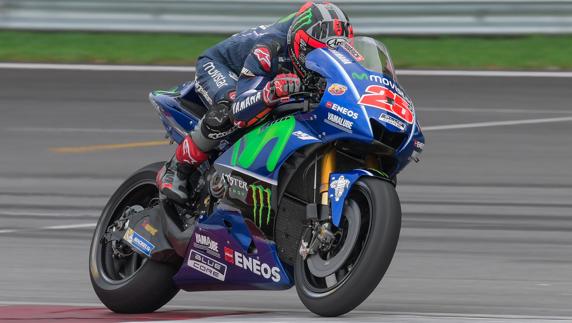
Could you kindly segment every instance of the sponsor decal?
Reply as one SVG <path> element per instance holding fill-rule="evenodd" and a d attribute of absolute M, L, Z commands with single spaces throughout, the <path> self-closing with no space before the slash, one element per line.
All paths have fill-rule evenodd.
<path fill-rule="evenodd" d="M 328 102 L 327 101 L 326 106 L 334 111 L 338 112 L 355 120 L 358 119 L 359 115 L 358 113 L 350 109 L 344 107 L 332 102 Z"/>
<path fill-rule="evenodd" d="M 234 264 L 234 250 L 228 247 L 224 247 L 224 258 L 227 263 Z"/>
<path fill-rule="evenodd" d="M 206 136 L 209 138 L 215 140 L 225 137 L 233 133 L 237 128 L 238 127 L 234 126 L 229 129 L 225 131 L 221 132 L 216 132 L 210 133 Z"/>
<path fill-rule="evenodd" d="M 229 72 L 229 77 L 235 81 L 238 81 L 238 77 L 234 72 L 230 71 Z"/>
<path fill-rule="evenodd" d="M 416 139 L 414 139 L 413 143 L 414 149 L 409 159 L 415 161 L 415 162 L 419 162 L 420 161 L 420 157 L 423 151 L 424 145 L 424 143 Z"/>
<path fill-rule="evenodd" d="M 340 43 L 341 47 L 345 50 L 358 62 L 360 62 L 364 60 L 364 56 L 359 53 L 353 46 L 346 41 L 344 41 Z"/>
<path fill-rule="evenodd" d="M 225 179 L 226 181 L 229 185 L 229 194 L 231 198 L 235 198 L 243 200 L 246 198 L 248 190 L 248 185 L 245 181 L 238 177 L 233 176 L 227 173 L 222 175 Z"/>
<path fill-rule="evenodd" d="M 347 179 L 342 175 L 337 179 L 335 180 L 330 184 L 330 188 L 334 189 L 334 197 L 336 202 L 338 202 L 345 191 L 345 190 L 349 188 L 350 181 Z"/>
<path fill-rule="evenodd" d="M 213 62 L 210 61 L 202 65 L 204 69 L 215 83 L 218 89 L 219 88 L 228 85 L 226 78 L 215 66 Z"/>
<path fill-rule="evenodd" d="M 255 103 L 259 101 L 261 97 L 261 92 L 257 92 L 257 93 L 247 97 L 241 100 L 234 103 L 232 107 L 233 113 L 236 114 L 246 109 L 251 106 Z"/>
<path fill-rule="evenodd" d="M 275 282 L 279 282 L 281 279 L 281 270 L 277 267 L 272 267 L 266 263 L 262 262 L 258 259 L 250 257 L 232 249 L 225 246 L 225 261 L 236 266 L 253 273 L 266 279 L 270 279 Z"/>
<path fill-rule="evenodd" d="M 253 52 L 257 59 L 260 65 L 265 72 L 270 72 L 271 68 L 271 58 L 269 49 L 266 47 L 258 47 Z"/>
<path fill-rule="evenodd" d="M 293 117 L 287 117 L 259 127 L 251 131 L 235 143 L 233 147 L 233 151 L 231 161 L 232 166 L 239 166 L 246 169 L 252 166 L 266 146 L 272 142 L 274 146 L 271 150 L 266 159 L 266 168 L 268 172 L 273 172 L 276 168 L 279 160 L 288 142 L 295 127 L 296 121 Z"/>
<path fill-rule="evenodd" d="M 263 217 L 264 213 L 263 210 L 266 209 L 265 216 L 266 214 L 266 225 L 270 225 L 271 205 L 271 198 L 272 192 L 270 188 L 265 188 L 260 185 L 250 185 L 252 195 L 253 209 L 253 218 L 254 222 L 258 227 L 262 227 L 263 223 Z"/>
<path fill-rule="evenodd" d="M 337 128 L 347 132 L 352 132 L 353 125 L 353 121 L 350 121 L 343 118 L 335 114 L 328 112 L 326 120 L 323 120 L 327 123 Z"/>
<path fill-rule="evenodd" d="M 202 96 L 203 99 L 206 100 L 209 105 L 213 105 L 213 101 L 206 90 L 197 82 L 195 82 L 195 91 Z"/>
<path fill-rule="evenodd" d="M 227 269 L 226 265 L 218 261 L 198 252 L 194 250 L 191 250 L 187 264 L 190 267 L 200 272 L 218 280 L 223 281 L 225 280 Z"/>
<path fill-rule="evenodd" d="M 404 98 L 387 88 L 377 85 L 371 85 L 366 88 L 366 93 L 362 95 L 358 103 L 364 105 L 384 110 L 390 112 L 409 124 L 412 124 L 414 117 L 409 104 Z"/>
<path fill-rule="evenodd" d="M 130 228 L 129 227 L 123 237 L 123 239 L 136 249 L 142 253 L 148 256 L 150 256 L 151 252 L 155 247 L 155 246 L 145 239 L 132 229 Z"/>
<path fill-rule="evenodd" d="M 353 62 L 349 59 L 343 54 L 335 50 L 330 50 L 331 53 L 336 57 L 344 64 L 350 64 Z"/>
<path fill-rule="evenodd" d="M 368 79 L 368 74 L 366 73 L 361 73 L 351 72 L 353 73 L 351 75 L 353 79 L 361 80 L 365 80 Z"/>
<path fill-rule="evenodd" d="M 396 92 L 401 96 L 405 97 L 405 95 L 403 91 L 396 83 L 389 79 L 378 75 L 369 74 L 365 73 L 360 73 L 352 72 L 351 76 L 353 79 L 360 80 L 368 80 L 372 82 L 377 83 L 384 85 L 388 88 Z"/>
<path fill-rule="evenodd" d="M 158 231 L 158 229 L 157 229 L 150 224 L 149 223 L 147 217 L 142 223 L 142 227 L 149 233 L 153 236 L 155 236 Z"/>
<path fill-rule="evenodd" d="M 331 37 L 326 40 L 326 44 L 331 48 L 335 48 L 342 44 L 346 42 L 346 39 L 343 37 Z"/>
<path fill-rule="evenodd" d="M 236 98 L 236 91 L 232 90 L 234 91 L 229 92 L 228 94 L 228 98 L 232 101 L 234 101 Z"/>
<path fill-rule="evenodd" d="M 248 69 L 245 67 L 243 67 L 240 74 L 247 77 L 253 77 L 255 76 L 253 72 L 252 72 Z"/>
<path fill-rule="evenodd" d="M 406 126 L 405 125 L 404 123 L 384 113 L 380 115 L 379 120 L 392 125 L 402 131 L 404 131 Z"/>
<path fill-rule="evenodd" d="M 193 246 L 199 249 L 204 250 L 208 252 L 209 254 L 213 254 L 220 258 L 219 251 L 218 242 L 205 235 L 200 234 L 196 233 L 195 236 L 195 241 Z M 208 251 L 212 251 L 212 253 L 209 252 Z"/>
<path fill-rule="evenodd" d="M 301 131 L 296 131 L 292 133 L 292 135 L 296 136 L 298 139 L 306 141 L 307 140 L 318 140 L 317 138 L 306 133 Z"/>
<path fill-rule="evenodd" d="M 295 24 L 292 25 L 291 28 L 294 32 L 300 29 L 304 26 L 311 23 L 312 21 L 313 14 L 311 8 L 309 8 L 302 12 L 303 13 L 298 14 L 298 18 L 295 20 Z"/>
<path fill-rule="evenodd" d="M 333 95 L 337 96 L 342 95 L 346 92 L 347 88 L 346 86 L 337 83 L 333 83 L 328 89 L 328 92 Z"/>

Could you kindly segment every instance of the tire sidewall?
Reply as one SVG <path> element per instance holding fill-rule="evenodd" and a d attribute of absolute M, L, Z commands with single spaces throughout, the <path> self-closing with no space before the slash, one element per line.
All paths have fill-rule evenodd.
<path fill-rule="evenodd" d="M 304 269 L 305 265 L 299 255 L 297 259 L 294 271 L 297 291 L 301 300 L 312 312 L 324 316 L 337 316 L 347 313 L 360 304 L 373 292 L 381 280 L 390 264 L 396 248 L 401 226 L 401 210 L 398 196 L 392 184 L 381 179 L 365 177 L 359 180 L 352 186 L 351 190 L 358 190 L 364 194 L 368 200 L 370 211 L 370 225 L 366 242 L 354 268 L 350 276 L 345 278 L 336 288 L 322 294 L 318 294 L 311 291 L 304 285 L 305 278 Z"/>
<path fill-rule="evenodd" d="M 128 195 L 135 189 L 143 184 L 155 183 L 155 176 L 163 163 L 155 163 L 144 167 L 136 172 L 123 182 L 111 197 L 102 212 L 95 229 L 90 248 L 89 264 L 90 278 L 95 292 L 102 302 L 113 311 L 127 313 L 150 312 L 160 307 L 174 296 L 178 290 L 175 286 L 172 277 L 178 269 L 171 265 L 147 260 L 133 276 L 121 281 L 113 281 L 107 278 L 100 262 L 101 252 L 99 242 L 109 223 L 110 219 L 117 208 Z M 152 295 L 156 295 L 155 299 Z"/>

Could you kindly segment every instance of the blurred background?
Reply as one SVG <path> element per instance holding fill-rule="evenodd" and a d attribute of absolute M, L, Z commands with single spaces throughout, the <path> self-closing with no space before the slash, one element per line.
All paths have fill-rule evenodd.
<path fill-rule="evenodd" d="M 572 320 L 572 103 L 572 1 L 501 0 L 497 1 L 430 0 L 394 1 L 333 1 L 348 13 L 357 33 L 370 35 L 386 43 L 396 64 L 399 80 L 416 103 L 416 111 L 428 141 L 420 163 L 408 166 L 398 179 L 403 212 L 403 229 L 395 258 L 380 287 L 349 317 L 354 321 L 456 322 L 461 321 L 529 322 Z M 0 319 L 79 318 L 119 320 L 103 311 L 89 283 L 87 260 L 91 232 L 108 197 L 130 173 L 147 164 L 168 158 L 174 150 L 163 138 L 163 129 L 146 97 L 150 90 L 165 89 L 194 78 L 194 63 L 201 52 L 237 31 L 272 22 L 297 10 L 303 1 L 73 0 L 0 0 L 0 297 Z M 284 311 L 289 319 L 311 319 L 293 290 L 283 292 L 180 293 L 166 310 L 269 311 L 271 316 Z M 152 315 L 143 319 L 162 319 Z"/>

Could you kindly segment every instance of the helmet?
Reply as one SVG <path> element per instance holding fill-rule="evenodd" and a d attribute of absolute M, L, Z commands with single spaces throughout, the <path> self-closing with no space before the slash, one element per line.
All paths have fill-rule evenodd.
<path fill-rule="evenodd" d="M 342 41 L 351 41 L 353 38 L 353 29 L 346 14 L 337 6 L 329 2 L 318 2 L 310 1 L 303 5 L 297 13 L 289 29 L 287 38 L 288 52 L 297 73 L 301 78 L 305 78 L 307 73 L 305 65 L 306 55 L 314 49 L 328 47 L 334 48 Z"/>

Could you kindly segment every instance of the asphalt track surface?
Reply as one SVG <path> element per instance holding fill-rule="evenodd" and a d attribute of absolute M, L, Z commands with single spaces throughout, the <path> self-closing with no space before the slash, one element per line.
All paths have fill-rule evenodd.
<path fill-rule="evenodd" d="M 399 178 L 399 191 L 404 211 L 401 237 L 395 258 L 382 283 L 368 299 L 344 320 L 375 322 L 452 322 L 465 321 L 512 322 L 569 321 L 572 316 L 572 166 L 572 78 L 523 77 L 403 76 L 401 81 L 416 102 L 418 116 L 426 132 L 427 142 L 421 163 L 408 167 Z M 175 146 L 156 145 L 162 138 L 161 124 L 146 99 L 149 90 L 167 88 L 194 77 L 191 73 L 27 70 L 0 69 L 0 305 L 0 320 L 34 314 L 57 321 L 74 319 L 115 320 L 181 319 L 240 312 L 258 312 L 244 316 L 213 317 L 205 321 L 226 321 L 289 322 L 295 320 L 318 320 L 299 303 L 294 289 L 284 292 L 224 292 L 180 293 L 161 314 L 138 317 L 116 317 L 102 309 L 89 283 L 87 261 L 91 230 L 107 198 L 130 173 L 146 164 L 168 158 Z M 138 142 L 151 142 L 149 147 L 138 147 Z"/>

